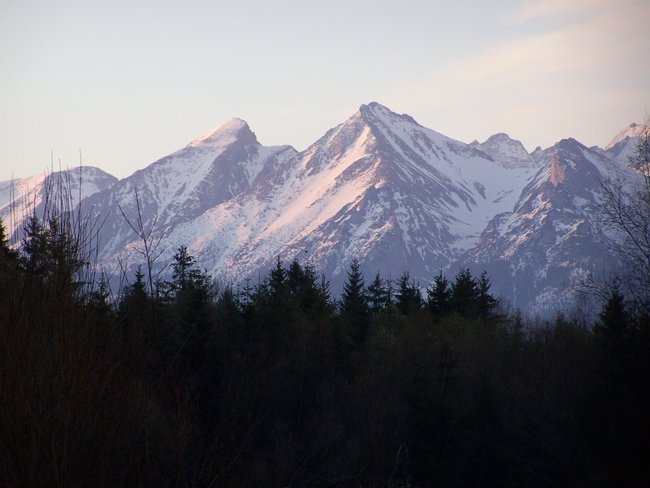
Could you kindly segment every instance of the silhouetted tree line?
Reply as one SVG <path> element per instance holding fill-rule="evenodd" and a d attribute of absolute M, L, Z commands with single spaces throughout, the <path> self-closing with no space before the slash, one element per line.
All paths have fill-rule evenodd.
<path fill-rule="evenodd" d="M 561 316 L 544 323 L 526 324 L 519 313 L 504 313 L 490 292 L 490 278 L 463 270 L 450 281 L 440 273 L 423 293 L 407 272 L 394 283 L 377 274 L 367 286 L 358 262 L 351 262 L 341 299 L 332 296 L 327 279 L 306 264 L 278 262 L 259 283 L 246 282 L 238 288 L 215 284 L 183 246 L 175 253 L 170 280 L 157 283 L 153 291 L 142 269 L 114 300 L 105 276 L 91 273 L 92 245 L 79 227 L 55 216 L 45 220 L 30 218 L 19 250 L 9 248 L 3 225 L 0 229 L 0 485 L 13 486 L 650 486 L 650 323 L 642 307 L 633 307 L 614 289 L 594 325 L 586 326 Z"/>

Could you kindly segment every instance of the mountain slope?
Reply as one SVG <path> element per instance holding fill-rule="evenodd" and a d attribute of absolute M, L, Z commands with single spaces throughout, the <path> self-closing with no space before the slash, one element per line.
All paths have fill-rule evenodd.
<path fill-rule="evenodd" d="M 609 178 L 623 176 L 631 180 L 634 176 L 626 167 L 606 158 L 602 153 L 587 148 L 573 139 L 565 139 L 545 151 L 542 159 L 547 161 L 523 191 L 512 211 L 497 215 L 486 228 L 477 247 L 468 252 L 466 258 L 471 267 L 486 270 L 493 276 L 507 278 L 494 280 L 494 291 L 501 296 L 509 297 L 513 303 L 529 311 L 559 310 L 575 302 L 574 290 L 589 273 L 599 275 L 605 270 L 616 269 L 618 258 L 612 251 L 612 236 L 605 233 L 600 218 L 601 184 Z"/>
<path fill-rule="evenodd" d="M 42 218 L 48 197 L 65 196 L 65 208 L 74 209 L 81 201 L 94 194 L 109 188 L 118 181 L 115 177 L 98 168 L 90 166 L 84 166 L 61 171 L 24 178 L 0 182 L 0 216 L 3 220 L 10 236 L 14 235 L 13 240 L 18 239 L 25 217 L 34 215 Z"/>
<path fill-rule="evenodd" d="M 377 270 L 396 275 L 409 268 L 417 279 L 427 280 L 477 241 L 480 231 L 494 214 L 511 208 L 516 197 L 532 172 L 530 168 L 506 168 L 482 152 L 423 127 L 406 115 L 399 115 L 376 103 L 364 105 L 342 124 L 331 130 L 305 151 L 277 164 L 265 166 L 256 182 L 233 198 L 205 212 L 196 221 L 184 222 L 171 231 L 168 241 L 175 246 L 186 242 L 209 271 L 234 279 L 256 275 L 257 270 L 267 269 L 278 255 L 286 260 L 298 258 L 310 263 L 338 281 L 352 257 L 360 257 L 367 272 Z"/>
<path fill-rule="evenodd" d="M 648 127 L 640 124 L 632 123 L 618 133 L 604 148 L 606 156 L 622 164 L 628 165 L 633 164 L 636 154 L 636 149 L 640 140 L 648 131 Z"/>
<path fill-rule="evenodd" d="M 214 276 L 236 282 L 252 277 L 254 281 L 280 258 L 308 263 L 332 278 L 333 292 L 339 292 L 350 260 L 358 258 L 367 277 L 379 270 L 384 277 L 397 277 L 407 270 L 424 287 L 442 270 L 452 276 L 466 265 L 478 273 L 485 269 L 493 279 L 493 291 L 524 310 L 544 312 L 573 303 L 572 288 L 586 274 L 617 266 L 617 258 L 610 252 L 613 236 L 603 233 L 599 220 L 601 182 L 608 177 L 621 178 L 626 186 L 641 178 L 620 159 L 619 145 L 635 142 L 635 126 L 622 132 L 607 149 L 587 148 L 573 139 L 564 139 L 552 147 L 528 153 L 520 142 L 498 133 L 482 143 L 465 144 L 419 125 L 411 116 L 398 114 L 377 103 L 364 105 L 300 154 L 289 146 L 263 147 L 245 122 L 236 118 L 118 182 L 98 169 L 94 179 L 88 177 L 94 170 L 84 168 L 83 207 L 101 222 L 99 265 L 115 278 L 143 263 L 143 235 L 154 249 L 155 273 L 164 273 L 178 247 L 185 244 L 198 263 Z M 42 188 L 44 178 L 14 182 L 14 188 Z M 0 183 L 0 201 L 7 216 L 10 191 L 6 183 Z M 24 199 L 16 204 L 42 203 L 23 189 Z"/>
<path fill-rule="evenodd" d="M 271 165 L 295 155 L 296 151 L 289 146 L 269 147 L 262 146 L 244 120 L 232 119 L 213 131 L 193 141 L 185 147 L 157 161 L 115 184 L 110 190 L 94 195 L 88 202 L 95 210 L 95 214 L 106 219 L 102 232 L 102 248 L 99 259 L 110 261 L 126 249 L 139 244 L 139 239 L 131 227 L 141 220 L 141 229 L 147 232 L 151 230 L 160 236 L 168 235 L 176 226 L 192 221 L 202 215 L 205 211 L 231 199 L 253 184 L 266 165 Z"/>

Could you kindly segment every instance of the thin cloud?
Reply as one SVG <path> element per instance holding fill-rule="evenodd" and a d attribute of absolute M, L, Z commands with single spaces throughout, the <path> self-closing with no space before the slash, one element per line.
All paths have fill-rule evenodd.
<path fill-rule="evenodd" d="M 580 135 L 580 129 L 597 137 L 595 125 L 613 105 L 621 111 L 637 104 L 640 118 L 650 96 L 650 38 L 647 34 L 647 27 L 650 23 L 650 4 L 634 0 L 619 2 L 592 0 L 564 1 L 546 0 L 524 4 L 516 10 L 519 20 L 550 19 L 550 27 L 541 33 L 490 46 L 474 56 L 449 63 L 423 79 L 413 81 L 392 98 L 405 107 L 419 112 L 442 113 L 441 121 L 460 112 L 463 126 L 461 137 L 467 137 L 467 132 L 485 127 L 495 131 L 514 127 L 520 138 L 529 138 L 529 145 L 548 144 L 560 137 Z M 614 120 L 622 117 L 615 112 L 608 115 Z M 537 140 L 543 132 L 547 140 Z M 569 20 L 575 17 L 580 18 L 576 23 Z M 539 131 L 540 127 L 548 127 L 548 131 Z"/>
<path fill-rule="evenodd" d="M 564 0 L 536 0 L 519 4 L 507 18 L 511 21 L 520 23 L 524 23 L 532 20 L 549 19 L 561 19 L 565 20 L 596 15 L 600 12 L 609 10 L 614 8 L 618 9 L 633 5 L 644 6 L 637 0 L 574 0 L 570 1 Z"/>

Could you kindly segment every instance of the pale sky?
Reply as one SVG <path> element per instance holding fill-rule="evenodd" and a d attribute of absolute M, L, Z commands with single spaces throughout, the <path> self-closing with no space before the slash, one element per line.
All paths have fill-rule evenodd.
<path fill-rule="evenodd" d="M 246 1 L 0 0 L 0 181 L 44 172 L 50 165 L 50 152 L 63 167 L 78 165 L 80 149 L 84 164 L 99 166 L 118 177 L 125 177 L 235 116 L 246 120 L 263 145 L 291 144 L 300 151 L 353 113 L 360 104 L 377 101 L 400 113 L 408 113 L 423 125 L 466 143 L 504 131 L 530 149 L 549 146 L 564 137 L 574 137 L 587 145 L 604 145 L 629 122 L 642 122 L 650 110 L 650 0 L 546 0 L 454 1 L 410 0 Z"/>

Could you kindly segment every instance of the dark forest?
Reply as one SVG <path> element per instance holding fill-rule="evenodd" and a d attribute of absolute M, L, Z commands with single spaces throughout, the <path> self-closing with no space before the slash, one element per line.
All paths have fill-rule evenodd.
<path fill-rule="evenodd" d="M 217 283 L 199 268 L 184 246 L 177 251 L 168 280 L 154 282 L 143 268 L 114 295 L 104 274 L 92 272 L 92 229 L 62 215 L 29 219 L 21 245 L 11 249 L 1 227 L 0 272 L 0 484 L 7 486 L 650 486 L 650 322 L 645 308 L 626 300 L 619 288 L 611 287 L 595 322 L 559 314 L 551 321 L 532 321 L 502 308 L 490 293 L 490 277 L 462 271 L 450 280 L 440 274 L 423 294 L 407 273 L 392 283 L 380 275 L 363 277 L 355 260 L 350 265 L 343 295 L 333 298 L 326 278 L 307 265 L 280 262 L 258 282 L 235 287 Z"/>

